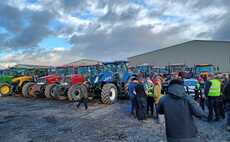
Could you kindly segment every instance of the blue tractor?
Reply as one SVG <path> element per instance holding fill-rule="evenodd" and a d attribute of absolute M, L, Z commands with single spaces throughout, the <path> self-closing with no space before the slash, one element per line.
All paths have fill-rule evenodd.
<path fill-rule="evenodd" d="M 98 75 L 96 77 L 93 82 L 90 83 L 91 89 L 91 94 L 98 96 L 100 96 L 102 103 L 107 104 L 112 104 L 117 101 L 118 98 L 121 97 L 126 97 L 128 93 L 127 88 L 127 83 L 128 83 L 130 78 L 133 74 L 134 73 L 128 72 L 127 61 L 116 61 L 114 62 L 107 62 L 103 63 L 102 69 Z"/>

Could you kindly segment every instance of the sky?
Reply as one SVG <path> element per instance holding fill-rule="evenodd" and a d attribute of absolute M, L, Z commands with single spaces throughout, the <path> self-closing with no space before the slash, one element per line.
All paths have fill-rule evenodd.
<path fill-rule="evenodd" d="M 230 0 L 2 0 L 0 3 L 0 66 L 10 66 L 20 64 L 60 65 L 82 59 L 94 59 L 103 61 L 120 60 L 125 60 L 129 57 L 183 42 L 191 40 L 230 40 Z"/>

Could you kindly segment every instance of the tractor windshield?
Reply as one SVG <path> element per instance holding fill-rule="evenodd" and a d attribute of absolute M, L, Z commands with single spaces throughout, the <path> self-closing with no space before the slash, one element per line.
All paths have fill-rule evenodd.
<path fill-rule="evenodd" d="M 56 73 L 61 76 L 65 76 L 73 74 L 72 73 L 72 68 L 64 67 L 59 67 L 57 68 L 56 69 Z"/>
<path fill-rule="evenodd" d="M 171 72 L 180 72 L 185 70 L 186 66 L 184 65 L 169 65 L 168 67 L 168 71 Z"/>
<path fill-rule="evenodd" d="M 76 73 L 79 74 L 83 75 L 86 74 L 90 73 L 90 68 L 86 66 L 82 67 L 78 67 Z"/>
<path fill-rule="evenodd" d="M 123 63 L 120 64 L 116 63 L 118 64 L 114 63 L 115 64 L 112 63 L 110 64 L 105 64 L 104 67 L 105 72 L 106 71 L 119 72 L 119 73 L 122 72 L 126 72 L 128 70 L 127 65 Z"/>
<path fill-rule="evenodd" d="M 99 66 L 81 66 L 83 67 L 79 67 L 75 68 L 75 72 L 76 74 L 87 75 L 87 74 L 96 75 L 100 70 Z"/>

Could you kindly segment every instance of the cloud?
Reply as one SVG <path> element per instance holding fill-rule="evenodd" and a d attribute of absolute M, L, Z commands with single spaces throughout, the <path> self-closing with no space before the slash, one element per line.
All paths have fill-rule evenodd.
<path fill-rule="evenodd" d="M 54 0 L 40 0 L 34 3 L 29 3 L 23 0 L 8 0 L 0 3 L 0 62 L 5 64 L 15 63 L 60 64 L 67 63 L 82 58 L 86 58 L 102 60 L 115 60 L 126 59 L 127 57 L 186 41 L 196 39 L 230 40 L 229 30 L 230 18 L 230 2 L 227 0 L 195 0 L 191 1 L 183 0 L 170 1 L 166 0 Z M 56 47 L 52 48 L 39 46 L 40 42 L 50 36 L 57 36 L 63 38 L 68 41 L 71 47 Z M 7 32 L 1 32 L 2 27 Z"/>
<path fill-rule="evenodd" d="M 51 33 L 50 29 L 48 28 L 48 24 L 52 16 L 49 12 L 45 11 L 40 12 L 32 13 L 31 20 L 30 24 L 19 33 L 9 40 L 6 45 L 10 47 L 17 48 L 29 48 L 36 47 L 37 45 L 40 41 Z"/>
<path fill-rule="evenodd" d="M 22 15 L 20 11 L 18 9 L 4 4 L 0 4 L 0 26 L 4 27 L 7 31 L 12 32 L 17 32 L 21 31 L 22 27 L 21 28 L 22 24 Z"/>

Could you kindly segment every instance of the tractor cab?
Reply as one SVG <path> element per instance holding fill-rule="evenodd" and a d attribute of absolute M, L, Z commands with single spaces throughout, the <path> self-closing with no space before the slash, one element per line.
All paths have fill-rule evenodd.
<path fill-rule="evenodd" d="M 167 69 L 169 73 L 180 72 L 184 72 L 187 67 L 185 64 L 170 64 L 166 66 L 166 70 Z"/>
<path fill-rule="evenodd" d="M 98 64 L 94 64 L 96 65 L 89 65 L 85 66 L 87 65 L 75 67 L 74 70 L 75 74 L 78 74 L 84 76 L 86 81 L 90 83 L 93 83 L 97 76 L 102 70 L 102 65 Z"/>
<path fill-rule="evenodd" d="M 219 72 L 219 67 L 217 66 L 215 66 L 211 64 L 196 64 L 194 67 L 194 71 L 196 76 L 201 76 L 203 78 L 207 78 L 209 74 L 210 74 L 214 73 Z"/>
<path fill-rule="evenodd" d="M 130 76 L 130 72 L 129 74 L 128 69 L 127 62 L 125 61 L 116 61 L 114 62 L 107 62 L 103 63 L 103 67 L 102 71 L 99 75 L 97 80 L 95 81 L 98 82 L 105 82 L 103 83 L 110 82 L 127 82 Z"/>
<path fill-rule="evenodd" d="M 152 65 L 146 64 L 142 64 L 144 65 L 140 65 L 136 67 L 136 73 L 139 74 L 143 74 L 143 76 L 148 77 L 146 76 L 151 76 L 155 71 L 159 71 L 155 68 L 155 69 L 154 71 L 154 66 Z"/>

